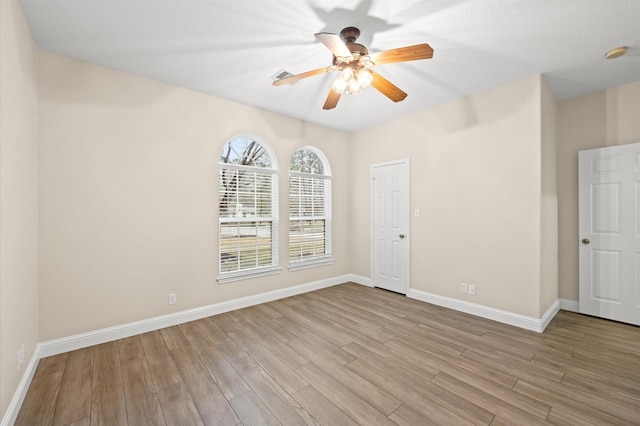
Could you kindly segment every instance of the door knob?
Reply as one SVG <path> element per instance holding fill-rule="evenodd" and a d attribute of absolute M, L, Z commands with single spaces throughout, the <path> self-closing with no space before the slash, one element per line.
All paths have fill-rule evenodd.
<path fill-rule="evenodd" d="M 581 240 L 582 244 L 588 245 L 590 242 L 591 241 L 587 238 L 585 238 Z"/>
<path fill-rule="evenodd" d="M 405 234 L 400 234 L 399 237 L 400 239 L 404 239 L 405 238 Z"/>

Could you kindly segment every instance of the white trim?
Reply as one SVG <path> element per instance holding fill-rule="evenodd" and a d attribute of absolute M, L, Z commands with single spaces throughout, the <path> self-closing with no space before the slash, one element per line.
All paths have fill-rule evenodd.
<path fill-rule="evenodd" d="M 579 304 L 579 302 L 577 301 L 565 299 L 559 299 L 560 305 L 560 309 L 572 312 L 580 313 Z"/>
<path fill-rule="evenodd" d="M 271 168 L 255 166 L 251 166 L 235 164 L 231 163 L 219 163 L 220 169 L 235 170 L 260 173 L 271 174 L 278 174 L 279 170 Z"/>
<path fill-rule="evenodd" d="M 45 357 L 111 341 L 192 321 L 218 314 L 280 299 L 344 283 L 349 281 L 349 277 L 345 275 L 272 291 L 214 304 L 125 324 L 43 342 L 40 345 L 40 356 Z"/>
<path fill-rule="evenodd" d="M 414 289 L 410 289 L 407 294 L 407 297 L 429 303 L 488 319 L 525 329 L 541 333 L 556 314 L 558 312 L 560 303 L 557 299 L 540 319 L 485 306 L 461 300 L 438 295 Z"/>
<path fill-rule="evenodd" d="M 374 286 L 372 280 L 368 277 L 364 277 L 359 275 L 353 274 L 349 274 L 348 277 L 349 278 L 349 282 L 351 282 L 369 287 L 373 288 Z"/>
<path fill-rule="evenodd" d="M 307 178 L 312 178 L 319 179 L 332 180 L 332 176 L 323 174 L 317 174 L 306 172 L 301 172 L 289 170 L 290 177 L 291 176 L 293 176 Z"/>
<path fill-rule="evenodd" d="M 29 362 L 26 366 L 23 375 L 15 392 L 0 423 L 0 426 L 9 426 L 14 424 L 16 420 L 23 402 L 31 383 L 38 365 L 40 358 L 42 358 L 41 351 L 41 344 L 36 345 L 36 346 L 32 356 Z"/>
<path fill-rule="evenodd" d="M 282 271 L 282 267 L 278 266 L 267 266 L 269 267 L 264 267 L 238 271 L 230 272 L 225 274 L 221 274 L 217 279 L 217 283 L 224 284 L 231 282 L 266 276 L 280 273 Z"/>
<path fill-rule="evenodd" d="M 310 259 L 299 261 L 290 262 L 288 268 L 289 271 L 295 271 L 307 269 L 322 266 L 330 265 L 334 263 L 334 259 L 330 256 L 324 256 L 318 258 Z"/>
<path fill-rule="evenodd" d="M 544 331 L 551 321 L 560 310 L 560 301 L 556 300 L 548 309 L 543 315 L 541 319 L 540 319 L 542 327 L 538 330 L 533 330 L 541 333 Z"/>

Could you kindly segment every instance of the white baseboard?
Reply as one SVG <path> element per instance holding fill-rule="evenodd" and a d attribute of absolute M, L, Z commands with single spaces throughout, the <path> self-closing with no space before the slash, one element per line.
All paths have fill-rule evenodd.
<path fill-rule="evenodd" d="M 500 322 L 506 324 L 533 331 L 542 332 L 560 309 L 560 305 L 559 301 L 554 302 L 544 315 L 540 319 L 510 312 L 481 305 L 461 300 L 438 295 L 414 289 L 408 289 L 407 297 L 466 313 Z"/>
<path fill-rule="evenodd" d="M 40 357 L 45 357 L 99 344 L 164 328 L 247 307 L 280 299 L 340 284 L 350 281 L 350 275 L 346 275 L 295 286 L 200 307 L 134 322 L 57 339 L 47 341 L 40 343 Z"/>
<path fill-rule="evenodd" d="M 354 274 L 349 274 L 348 277 L 349 277 L 349 281 L 352 282 L 369 287 L 373 287 L 373 284 L 370 278 Z"/>
<path fill-rule="evenodd" d="M 1 421 L 0 422 L 0 426 L 9 426 L 14 424 L 31 383 L 41 357 L 40 350 L 40 345 L 37 345 L 31 358 L 28 364 L 26 365 L 25 370 L 17 388 Z"/>
<path fill-rule="evenodd" d="M 551 321 L 560 310 L 560 301 L 556 300 L 548 309 L 543 315 L 541 319 L 540 318 L 541 323 L 541 327 L 539 331 L 540 333 L 544 331 Z"/>
<path fill-rule="evenodd" d="M 560 309 L 572 312 L 580 313 L 579 307 L 579 303 L 580 302 L 566 299 L 559 299 L 560 303 Z"/>

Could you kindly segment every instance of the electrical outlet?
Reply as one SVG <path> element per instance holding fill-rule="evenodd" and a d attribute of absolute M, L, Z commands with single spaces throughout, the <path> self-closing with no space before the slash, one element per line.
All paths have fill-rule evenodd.
<path fill-rule="evenodd" d="M 472 284 L 471 283 L 468 287 L 469 293 L 471 295 L 476 295 L 476 286 Z"/>
<path fill-rule="evenodd" d="M 176 294 L 174 293 L 170 293 L 168 296 L 168 301 L 169 305 L 171 305 L 176 304 L 177 300 L 176 298 Z"/>
<path fill-rule="evenodd" d="M 468 291 L 468 285 L 465 283 L 461 283 L 460 285 L 460 289 L 461 293 L 466 294 Z"/>

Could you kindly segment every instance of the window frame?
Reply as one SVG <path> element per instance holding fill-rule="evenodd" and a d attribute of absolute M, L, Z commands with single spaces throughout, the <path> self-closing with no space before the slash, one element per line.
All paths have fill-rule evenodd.
<path fill-rule="evenodd" d="M 314 154 L 322 166 L 322 174 L 292 170 L 290 160 L 289 167 L 289 226 L 288 269 L 291 271 L 310 268 L 332 264 L 334 261 L 332 249 L 332 178 L 330 166 L 328 160 L 322 151 L 315 147 L 311 146 L 303 146 L 295 151 L 291 157 L 291 161 L 299 151 L 308 151 Z M 305 220 L 324 220 L 324 253 L 320 255 L 312 255 L 301 258 L 292 258 L 292 239 L 293 235 L 292 230 L 294 225 Z M 293 189 L 292 178 L 310 179 L 313 186 L 313 181 L 321 182 L 323 186 L 323 215 L 301 216 L 293 216 L 294 209 L 292 205 Z M 300 196 L 297 196 L 296 200 L 300 201 Z"/>
<path fill-rule="evenodd" d="M 279 258 L 279 177 L 277 160 L 270 146 L 262 139 L 253 135 L 241 134 L 229 138 L 220 151 L 220 159 L 218 163 L 218 276 L 217 280 L 220 284 L 279 273 L 282 269 Z M 228 170 L 239 172 L 255 173 L 255 180 L 258 181 L 258 175 L 263 177 L 268 176 L 270 180 L 270 216 L 258 216 L 257 212 L 252 216 L 233 216 L 224 215 L 222 209 L 222 183 L 223 170 Z M 267 265 L 259 266 L 260 256 L 256 253 L 256 266 L 248 268 L 236 269 L 229 271 L 223 271 L 222 255 L 223 251 L 223 229 L 228 229 L 224 224 L 237 224 L 237 233 L 236 238 L 240 247 L 242 223 L 245 229 L 255 227 L 257 240 L 258 224 L 262 222 L 270 222 L 270 242 L 271 262 Z M 270 167 L 265 167 L 228 163 L 223 162 L 223 156 L 229 144 L 238 139 L 243 139 L 247 141 L 253 141 L 260 145 L 269 160 Z M 256 200 L 260 197 L 258 191 L 255 187 L 253 193 Z M 240 248 L 238 248 L 236 257 L 240 265 Z"/>

